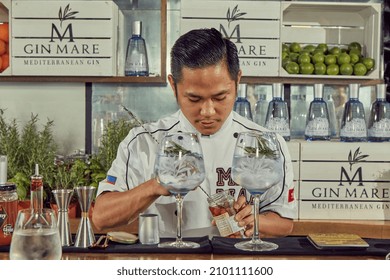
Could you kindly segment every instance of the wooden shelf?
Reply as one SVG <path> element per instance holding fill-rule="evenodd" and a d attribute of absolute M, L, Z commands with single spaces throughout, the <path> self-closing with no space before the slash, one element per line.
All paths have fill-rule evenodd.
<path fill-rule="evenodd" d="M 48 82 L 81 83 L 120 83 L 143 84 L 149 84 L 164 85 L 167 83 L 166 78 L 158 77 L 130 77 L 126 76 L 120 77 L 108 77 L 96 76 L 92 77 L 88 76 L 0 76 L 0 82 Z"/>
<path fill-rule="evenodd" d="M 281 77 L 247 77 L 243 76 L 241 80 L 242 83 L 253 84 L 270 84 L 274 83 L 293 84 L 313 84 L 320 83 L 330 85 L 348 85 L 354 83 L 360 84 L 362 86 L 370 86 L 382 83 L 384 83 L 384 80 L 378 79 L 350 79 L 328 78 L 308 78 L 302 77 L 298 78 L 294 77 L 295 78 Z"/>

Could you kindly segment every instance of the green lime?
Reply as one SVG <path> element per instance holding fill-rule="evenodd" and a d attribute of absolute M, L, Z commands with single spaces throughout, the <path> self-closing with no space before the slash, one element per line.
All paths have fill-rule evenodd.
<path fill-rule="evenodd" d="M 290 60 L 296 62 L 298 61 L 299 54 L 297 53 L 291 52 L 289 55 Z"/>
<path fill-rule="evenodd" d="M 338 55 L 342 52 L 341 51 L 340 47 L 332 47 L 329 51 L 329 53 L 334 55 Z"/>
<path fill-rule="evenodd" d="M 319 43 L 321 44 L 318 44 L 316 48 L 322 50 L 323 53 L 326 54 L 328 50 L 328 48 L 327 44 L 323 43 Z"/>
<path fill-rule="evenodd" d="M 323 63 L 325 59 L 325 55 L 321 52 L 316 52 L 318 53 L 313 54 L 312 59 L 312 63 L 314 64 L 319 63 Z"/>
<path fill-rule="evenodd" d="M 290 74 L 299 74 L 299 66 L 296 62 L 292 61 L 291 61 L 287 63 L 285 67 L 286 71 Z"/>
<path fill-rule="evenodd" d="M 282 52 L 288 52 L 286 53 L 290 52 L 289 47 L 287 44 L 282 44 Z"/>
<path fill-rule="evenodd" d="M 366 67 L 363 63 L 359 62 L 354 65 L 354 72 L 353 70 L 354 75 L 359 76 L 363 76 L 367 73 L 367 69 Z"/>
<path fill-rule="evenodd" d="M 369 57 L 364 57 L 366 58 L 362 58 L 361 61 L 366 67 L 367 69 L 367 71 L 369 71 L 373 69 L 375 65 L 375 61 L 374 59 Z"/>
<path fill-rule="evenodd" d="M 327 68 L 326 73 L 329 75 L 338 75 L 339 73 L 339 65 L 335 64 L 330 64 L 332 65 L 328 65 Z"/>
<path fill-rule="evenodd" d="M 314 45 L 308 44 L 310 45 L 306 45 L 303 49 L 304 50 L 310 52 L 308 53 L 313 53 L 316 48 Z"/>
<path fill-rule="evenodd" d="M 324 54 L 324 53 L 322 49 L 318 48 L 317 48 L 313 51 L 313 55 L 317 54 L 318 53 L 325 55 Z"/>
<path fill-rule="evenodd" d="M 319 75 L 325 75 L 326 73 L 327 68 L 326 66 L 323 62 L 319 62 L 315 64 L 314 65 L 314 74 Z"/>
<path fill-rule="evenodd" d="M 282 54 L 282 59 L 288 58 L 289 54 L 288 52 L 283 51 Z"/>
<path fill-rule="evenodd" d="M 337 60 L 336 56 L 331 54 L 329 54 L 325 56 L 324 64 L 325 63 L 327 65 L 329 65 L 336 64 Z"/>
<path fill-rule="evenodd" d="M 350 63 L 345 63 L 340 65 L 340 74 L 343 75 L 352 75 L 353 73 L 354 68 L 353 67 Z"/>
<path fill-rule="evenodd" d="M 350 63 L 354 65 L 354 63 L 355 65 L 358 61 L 359 63 L 360 57 L 358 54 L 354 53 L 350 54 L 352 53 L 349 54 L 351 59 Z"/>
<path fill-rule="evenodd" d="M 299 53 L 301 51 L 301 47 L 299 43 L 295 42 L 294 42 L 290 44 L 290 52 Z"/>
<path fill-rule="evenodd" d="M 358 42 L 352 42 L 348 45 L 348 49 L 351 51 L 352 50 L 359 50 L 360 53 L 362 49 L 362 48 L 361 44 Z"/>
<path fill-rule="evenodd" d="M 310 63 L 311 59 L 309 55 L 307 54 L 301 54 L 298 58 L 298 62 L 299 64 L 306 63 Z"/>
<path fill-rule="evenodd" d="M 302 74 L 313 74 L 314 70 L 314 66 L 313 64 L 309 62 L 304 62 L 306 63 L 301 63 L 299 66 L 300 70 L 298 71 Z"/>
<path fill-rule="evenodd" d="M 282 59 L 282 67 L 285 68 L 288 62 L 291 62 L 291 59 L 289 57 L 285 57 L 287 58 Z"/>
<path fill-rule="evenodd" d="M 341 53 L 337 58 L 337 63 L 340 65 L 348 63 L 350 63 L 351 59 L 350 55 L 346 53 Z"/>
<path fill-rule="evenodd" d="M 353 49 L 349 51 L 349 55 L 355 54 L 359 56 L 360 58 L 362 56 L 361 51 L 357 49 Z"/>

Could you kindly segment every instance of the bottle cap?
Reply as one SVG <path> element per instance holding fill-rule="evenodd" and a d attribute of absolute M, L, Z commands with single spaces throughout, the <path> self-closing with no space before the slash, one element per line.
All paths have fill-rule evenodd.
<path fill-rule="evenodd" d="M 8 183 L 0 184 L 0 191 L 15 191 L 16 189 L 16 184 L 9 182 Z"/>
<path fill-rule="evenodd" d="M 238 97 L 246 98 L 246 93 L 247 85 L 245 84 L 239 84 L 238 95 Z"/>
<path fill-rule="evenodd" d="M 376 98 L 379 99 L 385 99 L 386 97 L 386 84 L 377 84 L 376 87 Z"/>
<path fill-rule="evenodd" d="M 350 84 L 349 87 L 349 98 L 358 98 L 359 96 L 359 86 L 361 85 L 357 84 Z"/>
<path fill-rule="evenodd" d="M 323 98 L 323 89 L 324 85 L 322 84 L 315 84 L 314 87 L 314 97 L 317 98 Z"/>
<path fill-rule="evenodd" d="M 132 27 L 132 33 L 133 35 L 137 35 L 140 36 L 141 34 L 141 21 L 134 21 Z"/>
<path fill-rule="evenodd" d="M 282 98 L 283 90 L 282 83 L 274 83 L 273 86 L 273 98 L 278 97 Z"/>
<path fill-rule="evenodd" d="M 5 184 L 7 181 L 7 156 L 5 155 L 0 155 L 0 184 Z"/>

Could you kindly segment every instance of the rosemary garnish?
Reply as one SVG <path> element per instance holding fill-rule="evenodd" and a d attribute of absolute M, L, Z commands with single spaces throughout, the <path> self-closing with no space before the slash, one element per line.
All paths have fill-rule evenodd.
<path fill-rule="evenodd" d="M 192 151 L 190 151 L 186 149 L 182 146 L 173 141 L 170 141 L 168 142 L 172 144 L 172 146 L 166 149 L 165 148 L 165 153 L 169 155 L 176 155 L 181 154 L 182 156 L 190 153 Z"/>
<path fill-rule="evenodd" d="M 276 151 L 271 149 L 267 144 L 265 139 L 260 136 L 256 136 L 257 142 L 258 143 L 257 147 L 244 147 L 245 152 L 250 156 L 256 156 L 263 155 L 270 158 L 275 158 L 278 156 L 277 155 Z"/>

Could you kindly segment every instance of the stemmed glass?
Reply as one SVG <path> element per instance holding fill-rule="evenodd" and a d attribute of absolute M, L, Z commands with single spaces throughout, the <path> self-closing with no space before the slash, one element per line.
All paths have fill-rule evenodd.
<path fill-rule="evenodd" d="M 161 185 L 165 187 L 176 198 L 177 218 L 177 232 L 176 241 L 160 243 L 158 247 L 169 248 L 197 248 L 201 245 L 195 242 L 183 241 L 181 232 L 182 222 L 182 218 L 183 198 L 188 192 L 194 190 L 205 178 L 205 172 L 202 149 L 197 134 L 186 132 L 169 133 L 163 138 L 159 145 L 155 166 L 155 173 Z"/>
<path fill-rule="evenodd" d="M 269 189 L 276 185 L 283 177 L 283 166 L 280 154 L 280 147 L 275 133 L 271 132 L 254 132 L 250 131 L 239 133 L 235 148 L 232 169 L 232 177 L 235 182 L 243 187 L 254 196 L 253 212 L 254 214 L 254 232 L 251 240 L 247 241 L 243 241 L 235 244 L 235 248 L 248 251 L 269 251 L 278 248 L 278 245 L 273 243 L 264 241 L 259 238 L 258 218 L 261 195 Z"/>

